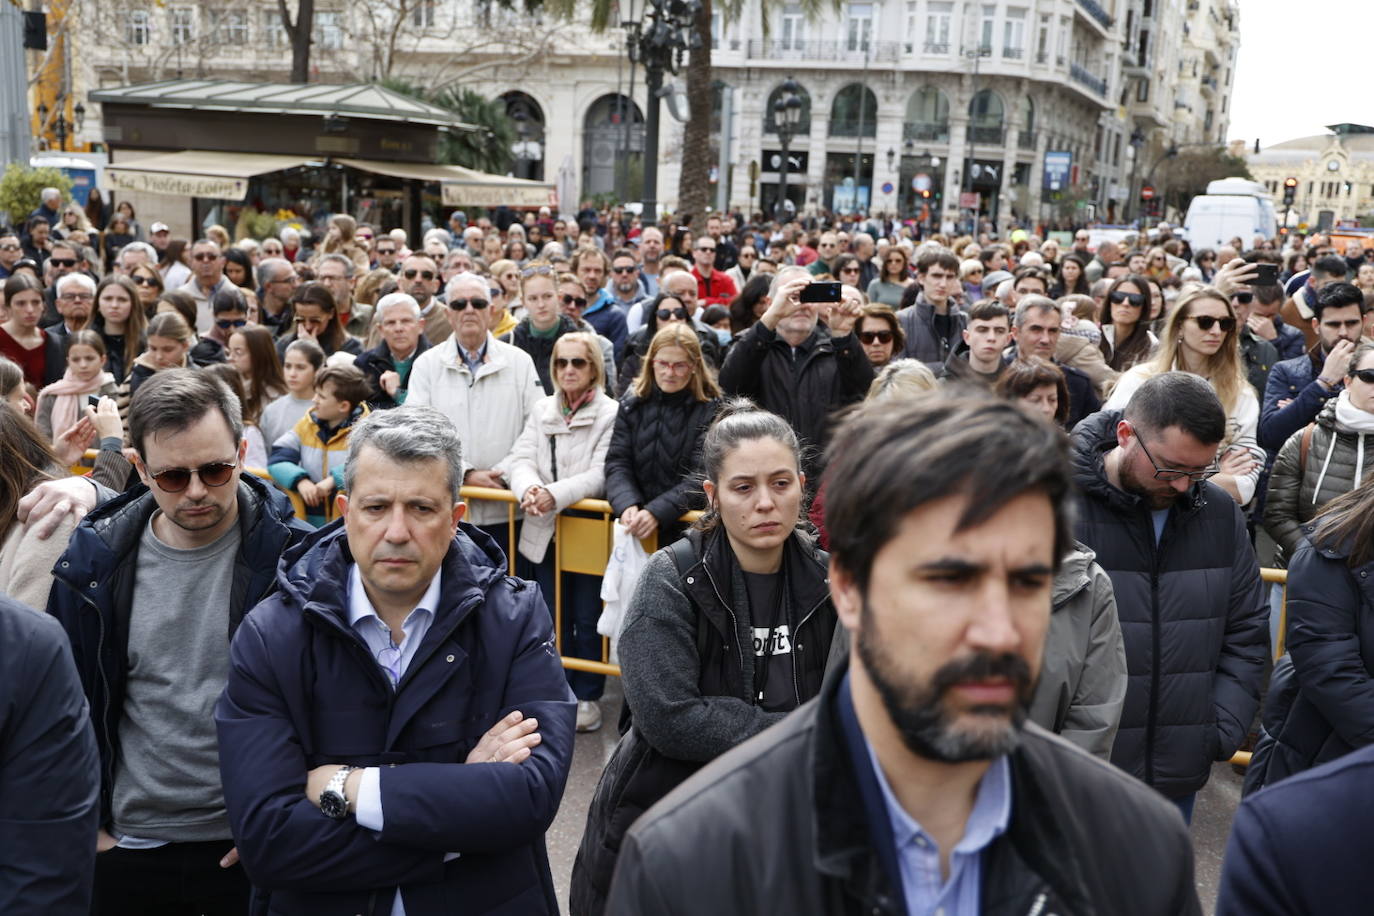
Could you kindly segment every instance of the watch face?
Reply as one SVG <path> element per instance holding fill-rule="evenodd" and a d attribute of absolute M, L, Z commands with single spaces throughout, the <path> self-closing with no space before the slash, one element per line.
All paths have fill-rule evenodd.
<path fill-rule="evenodd" d="M 1328 170 L 1333 172 L 1339 170 L 1340 164 L 1338 160 L 1333 159 L 1328 161 L 1326 166 Z"/>
<path fill-rule="evenodd" d="M 347 814 L 347 802 L 341 794 L 327 789 L 320 796 L 320 811 L 330 818 L 341 819 Z"/>

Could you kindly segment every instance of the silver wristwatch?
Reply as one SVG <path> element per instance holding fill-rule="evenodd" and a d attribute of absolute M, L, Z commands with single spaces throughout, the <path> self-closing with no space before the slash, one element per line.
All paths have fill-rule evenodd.
<path fill-rule="evenodd" d="M 350 774 L 357 768 L 349 766 L 343 766 L 332 776 L 321 794 L 319 806 L 321 811 L 325 816 L 335 819 L 344 819 L 348 813 L 348 802 L 345 795 L 345 784 Z"/>

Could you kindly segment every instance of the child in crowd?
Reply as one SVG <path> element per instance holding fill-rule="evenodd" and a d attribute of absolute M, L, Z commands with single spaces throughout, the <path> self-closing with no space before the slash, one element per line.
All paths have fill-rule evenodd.
<path fill-rule="evenodd" d="M 316 374 L 313 406 L 297 424 L 273 444 L 269 458 L 268 470 L 275 482 L 284 489 L 298 493 L 306 507 L 306 521 L 318 527 L 338 517 L 332 495 L 343 488 L 343 474 L 349 434 L 356 422 L 368 413 L 366 400 L 370 392 L 368 382 L 361 371 L 351 366 L 327 366 Z"/>
<path fill-rule="evenodd" d="M 297 340 L 289 345 L 283 359 L 283 377 L 286 384 L 287 392 L 270 403 L 263 411 L 260 423 L 266 441 L 271 444 L 291 430 L 294 426 L 313 406 L 316 374 L 325 364 L 325 354 L 318 344 L 310 340 Z"/>
<path fill-rule="evenodd" d="M 90 395 L 112 395 L 116 387 L 115 378 L 104 369 L 107 353 L 105 342 L 98 332 L 87 328 L 68 334 L 66 349 L 66 370 L 63 378 L 43 388 L 38 397 L 35 420 L 39 428 L 50 441 L 55 442 L 85 417 L 86 398 Z"/>

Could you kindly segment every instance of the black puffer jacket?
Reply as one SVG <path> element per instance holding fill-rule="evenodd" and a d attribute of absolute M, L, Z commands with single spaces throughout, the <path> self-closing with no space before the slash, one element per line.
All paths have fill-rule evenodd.
<path fill-rule="evenodd" d="M 1076 536 L 1092 550 L 1112 581 L 1128 659 L 1127 695 L 1111 761 L 1171 797 L 1187 796 L 1206 783 L 1212 762 L 1229 758 L 1244 740 L 1258 705 L 1261 678 L 1268 645 L 1268 610 L 1245 521 L 1231 496 L 1208 481 L 1193 485 L 1172 508 L 1157 546 L 1148 501 L 1114 487 L 1106 477 L 1103 456 L 1115 446 L 1119 411 L 1102 411 L 1081 423 L 1074 433 L 1074 476 L 1081 493 Z"/>
<path fill-rule="evenodd" d="M 862 399 L 873 381 L 875 371 L 853 333 L 835 339 L 824 326 L 817 326 L 795 351 L 776 333 L 759 321 L 738 337 L 725 360 L 719 379 L 723 391 L 752 398 L 762 407 L 786 419 L 802 441 L 805 456 L 803 466 L 813 486 L 819 483 L 819 454 L 828 439 L 827 425 L 832 412 Z"/>
<path fill-rule="evenodd" d="M 644 401 L 631 392 L 622 398 L 605 464 L 606 494 L 617 516 L 636 506 L 647 509 L 656 519 L 661 529 L 668 529 L 685 511 L 700 507 L 701 500 L 693 498 L 699 487 L 693 476 L 699 469 L 699 455 L 705 432 L 719 406 L 719 400 L 697 401 L 688 388 L 668 395 L 656 387 Z"/>
<path fill-rule="evenodd" d="M 1290 564 L 1287 595 L 1288 621 L 1287 654 L 1276 664 L 1265 703 L 1262 732 L 1244 784 L 1247 793 L 1374 743 L 1374 563 L 1352 568 L 1348 564 L 1349 550 L 1315 546 L 1309 539 L 1314 529 L 1308 525 Z"/>
<path fill-rule="evenodd" d="M 622 395 L 631 389 L 642 368 L 644 359 L 654 336 L 659 328 L 655 320 L 632 333 L 628 338 L 618 371 L 616 387 L 617 393 Z M 722 362 L 722 349 L 714 333 L 694 328 L 702 350 L 703 359 L 713 371 L 718 371 Z"/>
<path fill-rule="evenodd" d="M 599 916 L 603 910 L 623 837 L 636 818 L 703 765 L 784 718 L 786 712 L 770 712 L 755 703 L 752 621 L 744 578 L 723 530 L 707 533 L 693 530 L 678 545 L 690 545 L 689 559 L 679 563 L 669 546 L 655 553 L 644 570 L 622 628 L 620 646 L 627 716 L 631 720 L 598 784 L 571 876 L 570 913 L 574 916 Z M 828 555 L 797 531 L 784 546 L 783 569 L 786 584 L 784 601 L 792 642 L 797 706 L 819 694 L 837 619 L 828 591 Z"/>

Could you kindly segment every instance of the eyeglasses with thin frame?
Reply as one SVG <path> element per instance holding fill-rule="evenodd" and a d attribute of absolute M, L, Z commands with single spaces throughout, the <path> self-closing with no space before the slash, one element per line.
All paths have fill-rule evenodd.
<path fill-rule="evenodd" d="M 1136 438 L 1155 471 L 1154 475 L 1155 479 L 1168 482 L 1177 480 L 1185 477 L 1194 482 L 1199 482 L 1210 478 L 1220 473 L 1219 463 L 1215 460 L 1206 468 L 1201 471 L 1185 471 L 1160 466 L 1148 449 L 1142 436 L 1136 431 Z"/>
<path fill-rule="evenodd" d="M 150 473 L 149 477 L 166 493 L 177 493 L 183 491 L 189 486 L 192 474 L 196 475 L 205 487 L 218 487 L 227 484 L 238 466 L 237 457 L 233 463 L 215 462 L 195 468 L 171 468 L 155 473 Z"/>
<path fill-rule="evenodd" d="M 192 259 L 198 261 L 213 261 L 219 259 L 220 255 L 208 252 L 200 252 L 192 255 Z"/>
<path fill-rule="evenodd" d="M 653 360 L 653 364 L 656 369 L 676 375 L 687 374 L 693 367 L 692 362 L 676 361 L 670 361 L 657 358 Z"/>
<path fill-rule="evenodd" d="M 13 243 L 8 244 L 0 245 L 0 250 L 7 251 L 17 251 L 21 250 L 21 246 Z"/>
<path fill-rule="evenodd" d="M 697 246 L 695 250 L 701 252 L 715 252 L 717 248 L 713 245 L 708 246 Z"/>
<path fill-rule="evenodd" d="M 86 292 L 69 292 L 61 294 L 58 298 L 64 301 L 93 301 L 94 297 L 92 293 Z"/>

